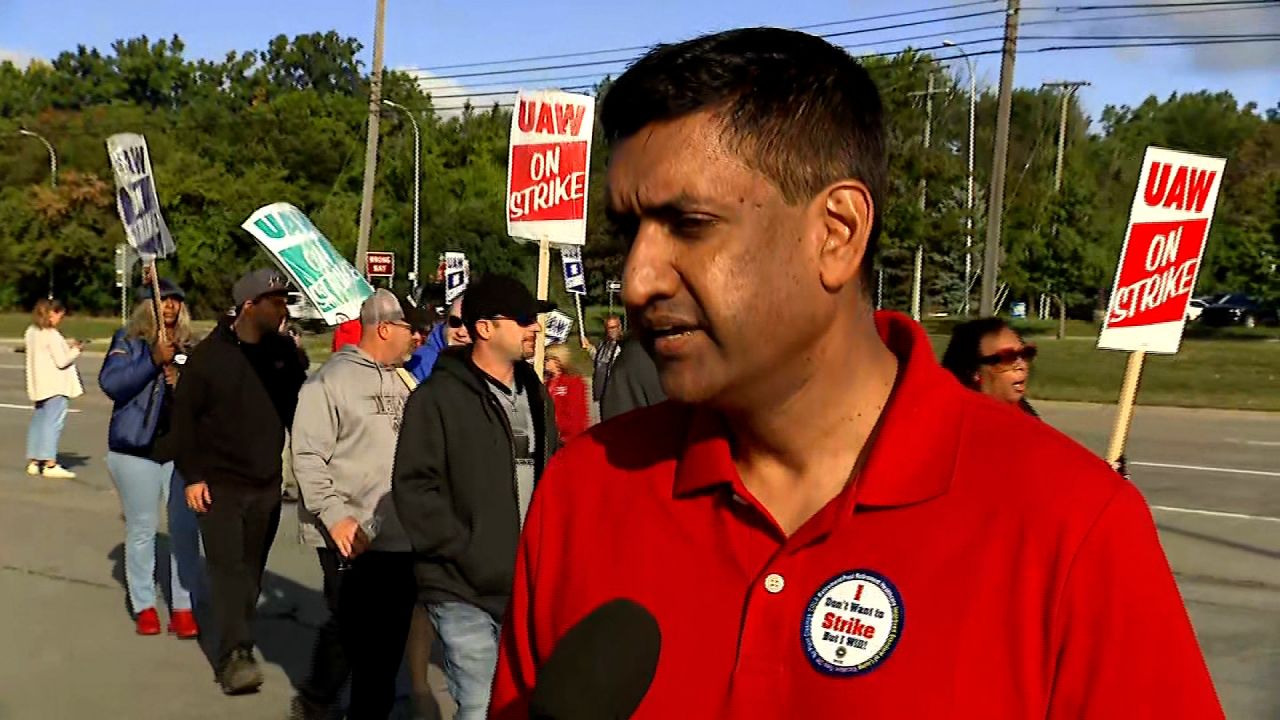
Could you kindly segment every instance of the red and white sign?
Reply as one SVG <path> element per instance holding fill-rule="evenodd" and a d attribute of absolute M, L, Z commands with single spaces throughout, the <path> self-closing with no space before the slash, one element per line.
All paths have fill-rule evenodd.
<path fill-rule="evenodd" d="M 366 253 L 366 276 L 370 278 L 379 277 L 394 277 L 394 254 L 391 252 L 379 251 L 370 251 Z"/>
<path fill-rule="evenodd" d="M 548 90 L 531 92 L 520 91 L 512 118 L 507 183 L 507 232 L 513 238 L 535 241 L 547 240 L 551 245 L 581 245 L 585 244 L 587 195 L 591 138 L 594 125 L 595 99 L 589 96 Z"/>
<path fill-rule="evenodd" d="M 1171 354 L 1178 351 L 1185 323 L 1187 308 L 1196 282 L 1224 170 L 1226 159 L 1201 156 L 1149 146 L 1145 153 L 1108 310 L 1098 342 L 1098 348 Z"/>

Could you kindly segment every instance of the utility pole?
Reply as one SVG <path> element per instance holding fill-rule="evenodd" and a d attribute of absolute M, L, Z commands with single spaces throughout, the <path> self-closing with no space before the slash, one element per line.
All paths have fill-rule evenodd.
<path fill-rule="evenodd" d="M 1091 85 L 1086 81 L 1061 81 L 1059 82 L 1043 83 L 1041 87 L 1058 89 L 1060 93 L 1060 124 L 1055 165 L 1054 188 L 1055 195 L 1060 195 L 1062 186 L 1065 148 L 1068 114 L 1071 99 L 1079 87 Z M 1058 340 L 1065 337 L 1066 323 L 1066 316 L 1064 288 L 1059 288 L 1056 298 L 1059 305 L 1059 327 L 1057 335 Z M 1057 243 L 1058 229 L 1056 222 L 1052 230 L 1053 241 Z"/>
<path fill-rule="evenodd" d="M 912 318 L 917 321 L 921 321 L 921 308 L 923 257 L 923 242 L 918 242 L 915 252 L 911 304 Z M 931 145 L 932 105 L 932 95 L 946 90 L 935 90 L 935 80 L 934 73 L 930 72 L 926 91 L 909 93 L 909 95 L 925 95 L 926 119 L 923 138 L 923 149 L 927 152 Z M 922 177 L 920 181 L 920 208 L 923 216 L 926 210 L 927 192 L 927 177 Z"/>
<path fill-rule="evenodd" d="M 366 259 L 371 231 L 374 187 L 375 182 L 380 119 L 384 29 L 386 0 L 377 0 L 374 38 L 373 63 L 371 75 L 368 124 L 362 198 L 355 263 L 357 271 L 363 275 L 366 269 Z"/>
<path fill-rule="evenodd" d="M 982 276 L 979 313 L 984 316 L 993 315 L 995 306 L 995 293 L 999 269 L 999 255 L 1001 247 L 1001 230 L 1008 148 L 1012 89 L 1016 51 L 1020 0 L 1008 0 L 1006 18 L 997 113 L 997 122 L 989 200 L 988 222 Z"/>

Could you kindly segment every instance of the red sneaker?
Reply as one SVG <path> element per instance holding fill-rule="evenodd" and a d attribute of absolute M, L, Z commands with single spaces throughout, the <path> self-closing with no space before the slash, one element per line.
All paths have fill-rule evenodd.
<path fill-rule="evenodd" d="M 159 635 L 161 630 L 159 619 L 155 608 L 148 608 L 138 613 L 136 620 L 136 632 L 140 635 Z"/>
<path fill-rule="evenodd" d="M 168 629 L 169 633 L 174 634 L 181 639 L 191 639 L 199 636 L 199 628 L 197 623 L 191 610 L 177 610 L 172 612 Z"/>

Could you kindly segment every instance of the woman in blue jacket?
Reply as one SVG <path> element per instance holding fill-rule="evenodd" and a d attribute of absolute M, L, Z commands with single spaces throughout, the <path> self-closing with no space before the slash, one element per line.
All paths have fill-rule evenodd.
<path fill-rule="evenodd" d="M 145 288 L 126 328 L 115 332 L 99 376 L 99 386 L 114 402 L 109 428 L 107 464 L 120 498 L 125 517 L 125 572 L 130 603 L 135 615 L 138 634 L 157 635 L 162 630 L 156 608 L 155 567 L 155 544 L 161 504 L 167 505 L 171 552 L 171 595 L 169 632 L 181 638 L 195 638 L 200 633 L 192 612 L 192 593 L 201 571 L 199 530 L 195 515 L 185 504 L 184 483 L 175 470 L 169 432 L 169 420 L 180 369 L 191 342 L 190 320 L 182 290 L 169 280 L 160 280 L 161 313 L 165 327 L 165 343 L 158 343 L 151 287 Z"/>

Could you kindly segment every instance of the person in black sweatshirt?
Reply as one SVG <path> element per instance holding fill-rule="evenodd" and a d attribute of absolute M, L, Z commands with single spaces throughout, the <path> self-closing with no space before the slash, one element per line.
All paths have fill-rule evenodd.
<path fill-rule="evenodd" d="M 251 623 L 270 546 L 278 526 L 281 504 L 282 454 L 286 431 L 292 424 L 299 390 L 306 377 L 293 341 L 277 332 L 287 312 L 287 282 L 277 270 L 261 269 L 246 274 L 234 285 L 235 317 L 227 317 L 194 349 L 184 368 L 173 412 L 173 431 L 176 435 L 177 465 L 186 482 L 186 502 L 198 515 L 204 542 L 214 615 L 219 628 L 217 679 L 226 694 L 253 692 L 264 680 L 254 658 Z"/>
<path fill-rule="evenodd" d="M 518 538 L 537 480 L 560 443 L 553 403 L 533 368 L 527 362 L 538 339 L 538 314 L 549 309 L 512 277 L 489 274 L 470 285 L 461 314 L 474 345 L 448 350 L 440 355 L 429 378 L 412 393 L 404 410 L 392 478 L 394 505 L 415 553 L 419 599 L 427 607 L 444 649 L 448 684 L 458 707 L 457 720 L 481 720 L 484 716 L 498 653 L 499 626 L 511 595 Z"/>

